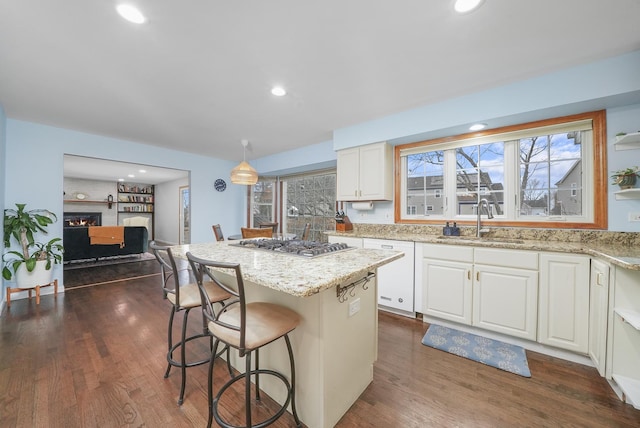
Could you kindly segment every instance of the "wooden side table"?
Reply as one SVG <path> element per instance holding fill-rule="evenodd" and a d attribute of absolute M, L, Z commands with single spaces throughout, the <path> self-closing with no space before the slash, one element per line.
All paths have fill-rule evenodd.
<path fill-rule="evenodd" d="M 6 297 L 7 307 L 10 307 L 11 303 L 11 294 L 13 293 L 28 290 L 29 299 L 33 298 L 32 297 L 32 291 L 35 290 L 36 298 L 36 304 L 39 305 L 40 301 L 40 289 L 44 287 L 52 286 L 53 284 L 54 290 L 54 296 L 57 296 L 58 288 L 58 280 L 57 279 L 47 284 L 41 285 L 37 285 L 33 287 L 29 288 L 13 288 L 7 287 L 6 293 Z"/>

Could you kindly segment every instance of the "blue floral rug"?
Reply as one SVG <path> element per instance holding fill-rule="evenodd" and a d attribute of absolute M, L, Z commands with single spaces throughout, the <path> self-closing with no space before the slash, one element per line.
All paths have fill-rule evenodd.
<path fill-rule="evenodd" d="M 479 336 L 434 324 L 431 324 L 422 340 L 422 344 L 441 350 L 506 371 L 525 377 L 531 377 L 525 352 L 522 347 Z"/>

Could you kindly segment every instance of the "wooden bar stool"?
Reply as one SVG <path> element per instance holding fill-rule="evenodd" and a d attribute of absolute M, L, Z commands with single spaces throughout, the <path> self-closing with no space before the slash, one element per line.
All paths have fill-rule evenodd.
<path fill-rule="evenodd" d="M 199 258 L 188 252 L 187 257 L 195 274 L 201 297 L 204 315 L 208 320 L 208 330 L 215 340 L 214 350 L 219 342 L 239 350 L 239 357 L 245 357 L 245 372 L 234 376 L 221 387 L 214 398 L 213 393 L 213 370 L 215 359 L 213 350 L 208 373 L 208 392 L 209 410 L 208 427 L 211 427 L 213 418 L 220 426 L 228 428 L 237 427 L 222 420 L 218 410 L 219 403 L 225 391 L 238 381 L 245 380 L 245 427 L 263 427 L 271 424 L 284 414 L 289 404 L 297 426 L 302 427 L 298 417 L 295 404 L 295 368 L 293 352 L 288 334 L 296 328 L 300 321 L 300 316 L 295 312 L 283 306 L 265 302 L 256 302 L 246 303 L 243 278 L 239 264 L 216 262 Z M 260 386 L 259 378 L 260 374 L 273 376 L 281 380 L 287 391 L 287 398 L 278 411 L 267 419 L 256 424 L 252 424 L 251 375 L 255 380 L 255 401 L 260 402 Z M 290 365 L 290 383 L 282 373 L 259 367 L 259 350 L 263 346 L 271 343 L 283 337 L 287 347 Z M 235 297 L 216 315 L 212 307 L 206 286 L 205 278 L 209 279 Z M 217 274 L 221 269 L 235 278 L 235 288 L 223 283 Z M 251 368 L 253 355 L 255 355 L 255 369 Z"/>
<path fill-rule="evenodd" d="M 186 368 L 206 364 L 209 360 L 210 356 L 198 361 L 192 362 L 186 362 L 186 345 L 189 341 L 205 337 L 209 338 L 210 346 L 216 356 L 217 345 L 213 349 L 213 341 L 207 330 L 207 319 L 203 316 L 202 320 L 203 326 L 202 333 L 190 336 L 186 334 L 189 313 L 191 309 L 202 307 L 200 294 L 197 283 L 180 284 L 179 278 L 180 274 L 170 248 L 166 246 L 161 246 L 152 241 L 149 245 L 161 267 L 162 286 L 164 297 L 172 303 L 168 326 L 168 344 L 167 359 L 168 363 L 164 378 L 168 377 L 172 367 L 181 367 L 181 387 L 178 402 L 179 406 L 183 403 L 186 381 Z M 206 282 L 203 286 L 208 291 L 209 305 L 217 303 L 224 307 L 224 300 L 229 299 L 233 296 L 212 282 Z M 180 341 L 174 345 L 173 341 L 173 325 L 174 315 L 180 311 L 184 311 Z M 174 359 L 173 354 L 180 347 L 180 360 Z M 225 348 L 221 352 L 226 350 L 228 359 L 229 349 Z M 232 373 L 229 362 L 228 366 L 230 374 Z"/>

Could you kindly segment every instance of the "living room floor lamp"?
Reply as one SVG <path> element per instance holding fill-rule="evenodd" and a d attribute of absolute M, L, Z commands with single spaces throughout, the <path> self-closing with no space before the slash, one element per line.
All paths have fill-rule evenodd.
<path fill-rule="evenodd" d="M 246 162 L 246 148 L 248 144 L 248 140 L 241 140 L 241 144 L 243 145 L 243 161 L 239 165 L 232 169 L 230 178 L 232 183 L 236 184 L 247 185 L 252 185 L 256 184 L 258 180 L 258 176 L 257 171 Z"/>

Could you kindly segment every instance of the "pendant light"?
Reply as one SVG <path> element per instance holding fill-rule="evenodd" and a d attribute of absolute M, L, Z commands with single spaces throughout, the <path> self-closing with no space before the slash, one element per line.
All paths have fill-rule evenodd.
<path fill-rule="evenodd" d="M 253 185 L 257 183 L 258 179 L 258 175 L 256 170 L 247 163 L 245 159 L 246 153 L 246 148 L 248 145 L 248 140 L 241 140 L 241 144 L 243 145 L 243 161 L 239 165 L 232 169 L 230 178 L 232 183 L 236 184 L 247 185 Z"/>

